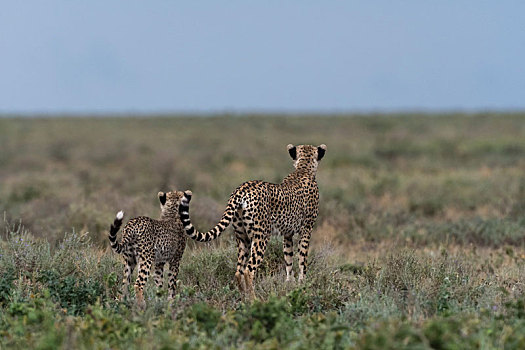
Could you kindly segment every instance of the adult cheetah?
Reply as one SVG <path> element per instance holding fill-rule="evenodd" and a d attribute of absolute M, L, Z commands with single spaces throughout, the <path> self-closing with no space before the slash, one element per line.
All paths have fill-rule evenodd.
<path fill-rule="evenodd" d="M 157 220 L 142 216 L 131 219 L 124 227 L 121 242 L 117 241 L 116 236 L 121 226 L 124 215 L 123 211 L 118 212 L 114 221 L 110 228 L 109 238 L 113 251 L 124 256 L 126 263 L 123 282 L 123 298 L 127 297 L 129 292 L 128 288 L 133 271 L 138 263 L 138 275 L 134 286 L 137 302 L 142 308 L 145 304 L 143 294 L 143 290 L 149 275 L 152 264 L 155 264 L 155 284 L 159 291 L 162 287 L 163 281 L 163 273 L 165 262 L 169 263 L 168 284 L 169 293 L 168 298 L 175 297 L 176 283 L 180 261 L 184 252 L 186 244 L 186 235 L 184 234 L 178 211 L 183 192 L 177 191 L 164 193 L 159 191 L 158 196 L 160 202 L 161 212 L 160 219 Z"/>
<path fill-rule="evenodd" d="M 255 296 L 253 284 L 254 275 L 263 258 L 269 238 L 272 232 L 278 232 L 284 236 L 283 249 L 286 268 L 287 281 L 293 278 L 292 264 L 293 258 L 293 234 L 300 234 L 299 253 L 299 280 L 303 279 L 306 273 L 310 236 L 319 211 L 319 192 L 316 180 L 316 174 L 319 162 L 325 154 L 327 147 L 323 144 L 317 147 L 309 145 L 294 146 L 290 144 L 286 147 L 294 163 L 295 170 L 291 173 L 279 184 L 275 184 L 257 180 L 245 182 L 236 189 L 231 194 L 226 208 L 220 222 L 208 232 L 200 232 L 194 229 L 189 217 L 189 205 L 192 195 L 192 191 L 186 191 L 179 207 L 180 217 L 187 235 L 194 240 L 202 242 L 213 240 L 221 235 L 231 222 L 235 232 L 238 249 L 238 258 L 235 276 L 240 292 L 246 292 L 252 300 Z"/>

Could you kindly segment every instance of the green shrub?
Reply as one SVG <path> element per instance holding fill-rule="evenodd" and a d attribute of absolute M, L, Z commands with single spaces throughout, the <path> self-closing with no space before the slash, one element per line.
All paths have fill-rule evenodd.
<path fill-rule="evenodd" d="M 273 337 L 282 340 L 290 326 L 292 321 L 290 314 L 290 306 L 285 298 L 272 297 L 268 301 L 264 302 L 257 300 L 251 304 L 247 305 L 243 312 L 238 312 L 236 316 L 236 320 L 239 325 L 241 332 L 251 339 L 260 342 Z"/>
<path fill-rule="evenodd" d="M 56 271 L 50 270 L 45 271 L 41 271 L 38 280 L 49 288 L 52 297 L 64 308 L 71 314 L 82 314 L 87 306 L 93 304 L 98 300 L 104 298 L 104 287 L 97 281 L 71 276 L 61 277 Z"/>
<path fill-rule="evenodd" d="M 506 313 L 506 317 L 510 319 L 516 318 L 521 319 L 525 319 L 525 301 L 523 298 L 516 301 L 509 301 L 505 303 Z"/>
<path fill-rule="evenodd" d="M 6 271 L 4 271 L 0 273 L 0 306 L 4 305 L 8 300 L 11 293 L 11 291 L 13 287 L 13 282 L 15 279 L 15 275 L 13 269 L 9 269 Z"/>
<path fill-rule="evenodd" d="M 210 335 L 215 329 L 220 319 L 221 313 L 213 308 L 204 303 L 197 303 L 192 305 L 189 309 L 187 313 L 187 317 L 196 321 L 199 326 L 203 329 Z"/>

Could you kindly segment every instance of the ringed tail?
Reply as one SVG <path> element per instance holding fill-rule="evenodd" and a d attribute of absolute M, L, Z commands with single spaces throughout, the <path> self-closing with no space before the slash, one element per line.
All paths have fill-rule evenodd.
<path fill-rule="evenodd" d="M 184 192 L 184 195 L 179 206 L 179 213 L 182 224 L 187 235 L 194 240 L 201 242 L 207 242 L 218 238 L 225 230 L 232 220 L 235 210 L 237 206 L 233 195 L 229 198 L 228 204 L 219 223 L 209 231 L 205 232 L 200 232 L 195 229 L 191 222 L 189 215 L 189 202 L 191 201 L 192 193 L 190 190 Z"/>
<path fill-rule="evenodd" d="M 117 241 L 116 237 L 119 230 L 122 224 L 123 219 L 124 215 L 124 213 L 122 210 L 117 213 L 113 223 L 110 228 L 109 234 L 109 238 L 112 250 L 116 253 L 120 254 L 122 250 L 123 246 L 122 244 Z"/>

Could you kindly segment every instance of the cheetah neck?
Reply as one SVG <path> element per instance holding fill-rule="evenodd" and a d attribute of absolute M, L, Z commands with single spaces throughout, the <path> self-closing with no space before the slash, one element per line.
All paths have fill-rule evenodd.
<path fill-rule="evenodd" d="M 303 157 L 298 158 L 294 163 L 294 167 L 297 169 L 293 172 L 299 173 L 302 175 L 306 175 L 315 177 L 317 170 L 317 165 L 318 167 L 317 161 L 313 160 L 314 159 Z"/>
<path fill-rule="evenodd" d="M 161 212 L 160 219 L 161 220 L 180 220 L 180 216 L 179 215 L 178 210 L 172 209 L 166 209 L 166 208 Z"/>
<path fill-rule="evenodd" d="M 316 169 L 317 168 L 313 169 L 310 167 L 300 167 L 298 166 L 295 170 L 286 177 L 283 182 L 287 181 L 291 181 L 299 179 L 305 179 L 314 180 L 315 182 L 316 173 Z"/>

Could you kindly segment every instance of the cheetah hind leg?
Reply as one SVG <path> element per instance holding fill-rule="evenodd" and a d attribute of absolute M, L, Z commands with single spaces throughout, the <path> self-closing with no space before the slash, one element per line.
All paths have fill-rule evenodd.
<path fill-rule="evenodd" d="M 245 297 L 248 301 L 252 301 L 256 299 L 256 295 L 255 295 L 253 282 L 255 273 L 249 271 L 246 268 L 246 271 L 244 275 L 245 279 L 246 288 L 244 293 Z"/>
<path fill-rule="evenodd" d="M 244 241 L 239 239 L 238 240 L 238 256 L 237 267 L 235 277 L 239 290 L 242 296 L 246 290 L 245 274 L 247 259 L 248 261 L 249 252 Z"/>
<path fill-rule="evenodd" d="M 251 252 L 249 261 L 247 269 L 245 271 L 246 295 L 248 299 L 252 301 L 256 299 L 254 288 L 254 278 L 258 267 L 262 261 L 264 256 L 267 244 L 269 239 L 269 234 L 261 237 L 257 237 L 252 241 L 251 248 Z"/>
<path fill-rule="evenodd" d="M 242 272 L 238 270 L 235 274 L 235 279 L 240 293 L 242 294 L 244 293 L 246 289 L 245 280 L 243 272 Z"/>
<path fill-rule="evenodd" d="M 163 279 L 163 275 L 165 263 L 156 263 L 155 266 L 155 279 L 154 279 L 156 287 L 156 292 L 157 296 L 161 296 L 163 291 L 162 292 L 164 277 Z"/>
<path fill-rule="evenodd" d="M 235 277 L 240 294 L 244 295 L 246 288 L 244 272 L 245 270 L 249 255 L 249 239 L 246 234 L 240 213 L 236 212 L 234 217 L 233 226 L 235 233 L 237 243 L 238 253 L 238 257 L 236 270 Z"/>
<path fill-rule="evenodd" d="M 145 285 L 149 276 L 153 260 L 153 254 L 150 254 L 145 257 L 139 257 L 139 270 L 137 278 L 135 284 L 135 291 L 137 304 L 139 308 L 144 309 L 146 305 L 143 293 Z"/>
<path fill-rule="evenodd" d="M 130 254 L 125 254 L 126 262 L 122 287 L 122 293 L 119 298 L 119 301 L 123 302 L 128 299 L 129 295 L 129 285 L 130 285 L 133 272 L 136 266 L 136 260 L 134 255 Z"/>
<path fill-rule="evenodd" d="M 169 271 L 168 290 L 169 288 L 168 300 L 172 300 L 175 298 L 176 294 L 177 284 L 177 280 L 179 269 L 181 257 L 179 256 L 170 261 L 169 267 Z"/>
<path fill-rule="evenodd" d="M 145 309 L 146 304 L 144 298 L 143 291 L 144 290 L 139 287 L 135 285 L 135 289 L 137 306 L 141 309 Z"/>

